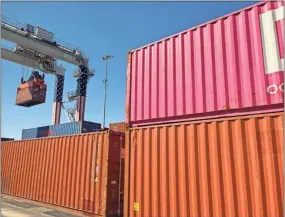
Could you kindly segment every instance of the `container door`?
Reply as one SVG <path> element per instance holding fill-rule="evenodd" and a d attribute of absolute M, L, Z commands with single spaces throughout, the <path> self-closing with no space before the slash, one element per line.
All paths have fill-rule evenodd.
<path fill-rule="evenodd" d="M 120 133 L 112 133 L 109 137 L 109 151 L 108 166 L 108 170 L 107 197 L 107 201 L 106 214 L 111 217 L 115 217 L 123 215 L 121 207 L 123 207 L 123 202 L 121 199 L 122 193 L 121 188 L 122 190 L 121 186 L 123 186 L 123 176 L 124 166 L 120 160 L 120 150 L 123 145 L 124 140 L 124 136 Z"/>
<path fill-rule="evenodd" d="M 83 210 L 86 211 L 86 214 L 91 213 L 104 216 L 106 209 L 106 201 L 107 195 L 106 190 L 107 192 L 106 185 L 107 177 L 108 145 L 108 138 L 107 134 L 99 133 L 93 135 L 92 140 L 88 141 L 89 146 L 85 161 L 91 163 L 86 163 L 85 170 L 86 170 L 85 175 L 85 188 L 82 195 L 83 201 Z M 83 165 L 85 163 L 82 161 Z"/>

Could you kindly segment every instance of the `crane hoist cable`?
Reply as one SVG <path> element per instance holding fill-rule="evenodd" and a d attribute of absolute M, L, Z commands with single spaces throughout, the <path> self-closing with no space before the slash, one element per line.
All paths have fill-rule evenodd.
<path fill-rule="evenodd" d="M 21 81 L 22 85 L 27 79 L 28 81 L 29 73 L 29 69 L 30 68 L 26 67 L 26 60 L 24 59 L 25 66 L 24 64 L 22 67 L 22 74 Z"/>
<path fill-rule="evenodd" d="M 35 68 L 35 58 L 33 58 L 33 72 Z"/>
<path fill-rule="evenodd" d="M 24 79 L 25 75 L 24 77 L 25 71 L 24 73 L 25 69 L 25 66 L 22 66 L 22 71 L 21 80 L 21 84 L 25 83 L 24 82 L 24 81 L 25 77 Z"/>

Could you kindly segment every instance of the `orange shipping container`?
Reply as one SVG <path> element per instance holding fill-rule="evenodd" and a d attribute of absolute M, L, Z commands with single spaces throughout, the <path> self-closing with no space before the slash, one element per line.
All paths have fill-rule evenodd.
<path fill-rule="evenodd" d="M 284 216 L 284 189 L 283 185 L 284 181 L 283 167 L 284 117 L 283 112 L 268 114 L 193 122 L 188 122 L 169 125 L 153 126 L 130 129 L 127 138 L 126 150 L 125 199 L 124 216 L 133 217 L 230 217 L 236 216 L 245 217 L 271 217 Z"/>
<path fill-rule="evenodd" d="M 113 133 L 107 131 L 105 132 L 58 137 L 51 137 L 39 139 L 4 142 L 2 144 L 2 193 L 8 195 L 24 198 L 49 204 L 64 208 L 68 208 L 74 212 L 90 216 L 118 216 L 119 206 L 122 202 L 119 187 L 119 181 L 122 180 L 119 172 L 124 170 L 120 166 L 120 149 L 123 138 L 123 133 Z"/>
<path fill-rule="evenodd" d="M 124 122 L 121 122 L 117 123 L 113 123 L 109 125 L 109 129 L 116 132 L 121 132 L 125 133 L 126 131 L 126 123 Z"/>
<path fill-rule="evenodd" d="M 117 132 L 120 132 L 125 133 L 127 130 L 127 124 L 124 122 L 120 122 L 116 123 L 113 123 L 109 124 L 109 130 Z M 123 140 L 123 145 L 121 151 L 121 157 L 124 158 L 125 156 L 125 143 Z"/>

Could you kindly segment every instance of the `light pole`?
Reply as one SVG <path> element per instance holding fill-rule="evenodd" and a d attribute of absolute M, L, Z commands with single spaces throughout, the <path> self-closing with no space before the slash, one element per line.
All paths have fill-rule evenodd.
<path fill-rule="evenodd" d="M 104 109 L 103 124 L 103 128 L 105 128 L 105 124 L 106 108 L 106 100 L 107 94 L 106 96 L 107 86 L 107 81 L 108 83 L 107 74 L 107 68 L 108 60 L 114 57 L 110 55 L 104 55 L 102 58 L 104 62 L 105 60 L 105 79 L 103 80 L 104 86 Z"/>

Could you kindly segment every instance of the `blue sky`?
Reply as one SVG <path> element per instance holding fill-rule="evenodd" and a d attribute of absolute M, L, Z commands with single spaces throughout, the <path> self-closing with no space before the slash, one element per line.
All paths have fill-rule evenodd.
<path fill-rule="evenodd" d="M 104 87 L 102 81 L 104 77 L 104 63 L 101 58 L 105 54 L 111 54 L 115 57 L 109 62 L 109 78 L 106 123 L 125 121 L 126 54 L 130 50 L 184 30 L 255 3 L 253 2 L 2 2 L 2 13 L 6 16 L 22 23 L 27 23 L 44 28 L 55 33 L 56 37 L 64 41 L 79 47 L 90 57 L 90 66 L 96 70 L 96 75 L 88 84 L 85 120 L 102 123 Z M 19 84 L 23 69 L 23 66 L 2 60 L 2 137 L 21 138 L 21 129 L 42 126 L 51 124 L 53 94 L 54 84 L 54 76 L 45 76 L 48 87 L 47 99 L 45 104 L 29 108 L 15 106 L 16 89 Z M 64 63 L 66 74 L 65 92 L 72 90 L 77 86 L 72 73 L 77 67 Z M 67 122 L 66 116 L 62 112 L 62 123 Z"/>

